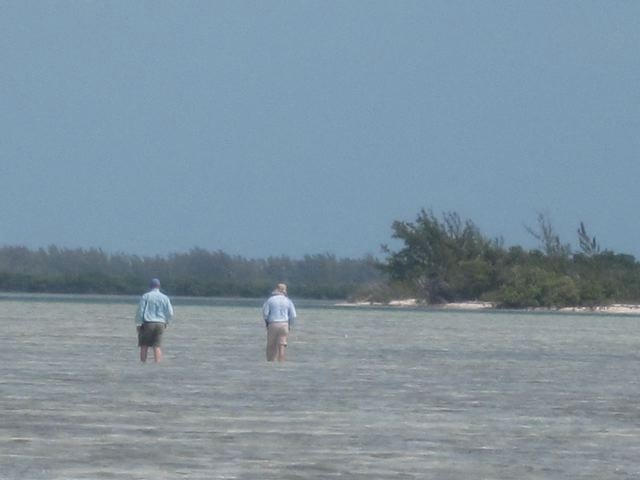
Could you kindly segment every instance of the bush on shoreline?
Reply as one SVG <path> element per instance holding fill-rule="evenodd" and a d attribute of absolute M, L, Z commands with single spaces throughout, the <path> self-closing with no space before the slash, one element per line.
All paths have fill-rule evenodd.
<path fill-rule="evenodd" d="M 578 230 L 581 251 L 574 252 L 569 244 L 563 244 L 546 217 L 538 216 L 538 230 L 528 229 L 540 243 L 540 249 L 526 250 L 518 246 L 506 248 L 501 240 L 485 237 L 471 220 L 462 220 L 457 213 L 445 213 L 441 219 L 429 211 L 422 210 L 414 222 L 393 222 L 393 237 L 402 241 L 404 246 L 396 251 L 386 250 L 388 257 L 381 267 L 392 279 L 405 285 L 415 297 L 430 304 L 474 300 L 487 301 L 503 308 L 552 308 L 605 305 L 615 303 L 640 303 L 640 265 L 633 256 L 601 249 L 594 237 L 589 236 L 582 221 Z"/>

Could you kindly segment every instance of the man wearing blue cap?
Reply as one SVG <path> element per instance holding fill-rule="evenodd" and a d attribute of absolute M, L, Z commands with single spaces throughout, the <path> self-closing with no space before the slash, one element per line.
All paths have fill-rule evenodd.
<path fill-rule="evenodd" d="M 141 362 L 146 362 L 148 349 L 149 347 L 153 348 L 155 362 L 160 362 L 162 358 L 161 342 L 164 331 L 173 316 L 173 309 L 169 298 L 160 291 L 160 282 L 157 278 L 153 278 L 150 283 L 151 290 L 142 296 L 138 308 L 136 315 L 136 323 L 138 335 L 138 344 L 140 348 L 140 358 Z"/>

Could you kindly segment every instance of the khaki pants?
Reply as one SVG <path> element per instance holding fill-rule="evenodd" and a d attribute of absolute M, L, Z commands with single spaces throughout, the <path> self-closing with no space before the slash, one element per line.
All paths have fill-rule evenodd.
<path fill-rule="evenodd" d="M 266 352 L 267 360 L 271 361 L 275 360 L 278 352 L 279 346 L 283 345 L 286 346 L 288 337 L 289 330 L 287 322 L 275 322 L 269 324 L 267 328 L 267 343 Z"/>

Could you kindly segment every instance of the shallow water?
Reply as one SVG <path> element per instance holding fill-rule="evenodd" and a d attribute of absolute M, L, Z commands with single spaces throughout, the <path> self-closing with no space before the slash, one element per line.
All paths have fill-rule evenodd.
<path fill-rule="evenodd" d="M 165 363 L 139 364 L 133 319 L 136 299 L 0 296 L 0 479 L 314 479 L 337 478 L 360 479 L 640 479 L 640 442 L 639 321 L 638 317 L 326 308 L 318 304 L 298 305 L 300 320 L 291 337 L 287 364 L 268 364 L 264 359 L 264 329 L 259 313 L 260 301 L 214 302 L 173 299 L 177 317 L 165 335 Z"/>

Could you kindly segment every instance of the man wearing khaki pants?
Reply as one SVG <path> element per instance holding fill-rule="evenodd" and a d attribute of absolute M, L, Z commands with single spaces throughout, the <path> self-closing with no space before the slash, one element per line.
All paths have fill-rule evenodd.
<path fill-rule="evenodd" d="M 283 283 L 279 283 L 267 301 L 263 304 L 263 317 L 267 330 L 267 338 L 266 355 L 267 361 L 274 361 L 283 362 L 285 359 L 285 350 L 287 346 L 288 335 L 292 328 L 296 315 L 294 304 L 287 296 L 287 285 Z"/>

